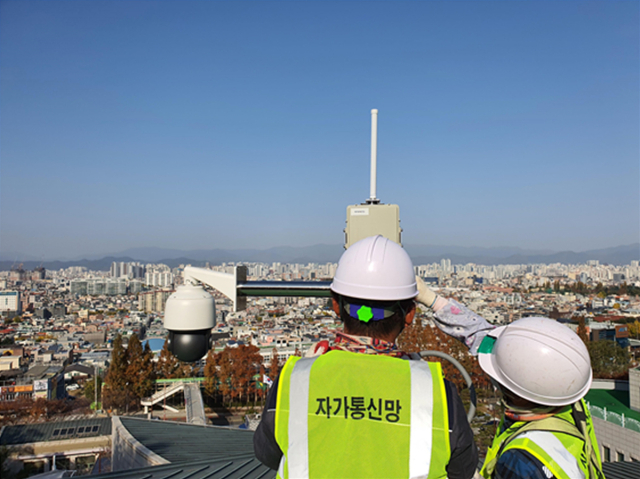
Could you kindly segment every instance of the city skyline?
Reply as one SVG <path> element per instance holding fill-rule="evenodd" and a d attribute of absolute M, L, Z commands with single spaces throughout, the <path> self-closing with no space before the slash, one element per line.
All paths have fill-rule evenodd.
<path fill-rule="evenodd" d="M 45 259 L 107 254 L 138 247 L 178 249 L 255 249 L 342 243 L 346 207 L 368 198 L 370 109 L 379 108 L 378 198 L 399 205 L 404 244 L 473 247 L 514 247 L 528 250 L 581 251 L 633 244 L 640 240 L 639 78 L 639 8 L 637 2 L 505 3 L 463 2 L 382 3 L 178 2 L 72 2 L 0 1 L 0 114 L 0 251 Z"/>
<path fill-rule="evenodd" d="M 196 266 L 232 264 L 252 264 L 256 263 L 277 264 L 289 264 L 308 263 L 321 264 L 336 263 L 343 250 L 343 245 L 316 245 L 308 247 L 278 247 L 265 250 L 248 249 L 236 250 L 201 250 L 187 251 L 150 248 L 131 249 L 118 253 L 66 259 L 38 259 L 15 255 L 0 254 L 0 272 L 24 268 L 28 270 L 43 267 L 49 270 L 57 270 L 77 266 L 85 267 L 91 270 L 108 270 L 113 263 L 164 264 L 176 267 L 180 265 L 189 264 Z M 638 263 L 640 259 L 640 243 L 610 248 L 578 252 L 566 251 L 526 250 L 515 248 L 469 248 L 445 246 L 403 245 L 416 266 L 440 262 L 446 260 L 462 265 L 472 264 L 489 266 L 553 264 L 574 265 L 587 264 L 594 261 L 607 265 L 620 266 Z"/>

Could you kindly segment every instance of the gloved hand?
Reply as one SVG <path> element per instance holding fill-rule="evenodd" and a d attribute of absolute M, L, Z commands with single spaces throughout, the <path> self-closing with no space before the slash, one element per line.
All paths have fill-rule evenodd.
<path fill-rule="evenodd" d="M 438 296 L 434 291 L 429 288 L 419 276 L 416 276 L 417 287 L 418 289 L 418 294 L 415 299 L 420 303 L 428 307 L 432 307 L 435 303 Z"/>

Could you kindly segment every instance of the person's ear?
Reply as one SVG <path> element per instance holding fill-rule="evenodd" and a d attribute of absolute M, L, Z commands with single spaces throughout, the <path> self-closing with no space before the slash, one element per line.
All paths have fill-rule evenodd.
<path fill-rule="evenodd" d="M 416 309 L 415 302 L 413 306 L 407 314 L 405 318 L 405 326 L 410 326 L 412 323 L 415 316 Z"/>
<path fill-rule="evenodd" d="M 332 298 L 332 303 L 333 309 L 336 314 L 336 315 L 340 316 L 340 308 L 338 303 L 336 299 L 334 298 Z"/>

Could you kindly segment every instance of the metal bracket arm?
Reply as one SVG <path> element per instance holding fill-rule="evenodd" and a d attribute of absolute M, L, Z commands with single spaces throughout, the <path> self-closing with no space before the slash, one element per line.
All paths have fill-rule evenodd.
<path fill-rule="evenodd" d="M 301 297 L 331 297 L 330 282 L 326 281 L 321 282 L 307 281 L 246 281 L 247 271 L 245 266 L 236 266 L 233 274 L 219 272 L 208 269 L 188 266 L 184 270 L 184 282 L 193 283 L 199 282 L 212 287 L 229 298 L 234 303 L 234 312 L 246 310 L 246 297 L 251 296 L 259 297 L 278 296 Z"/>

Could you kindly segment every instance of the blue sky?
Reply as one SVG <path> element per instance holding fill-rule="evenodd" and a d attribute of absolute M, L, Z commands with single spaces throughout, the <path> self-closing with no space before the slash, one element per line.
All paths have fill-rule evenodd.
<path fill-rule="evenodd" d="M 399 203 L 405 244 L 497 246 L 579 251 L 640 241 L 639 3 L 633 2 L 367 2 L 61 1 L 0 1 L 0 8 L 0 251 L 50 258 L 117 252 L 129 247 L 152 246 L 172 248 L 250 248 L 342 242 L 346 205 L 363 202 L 369 194 L 370 109 L 379 108 L 378 196 L 384 203 Z"/>

